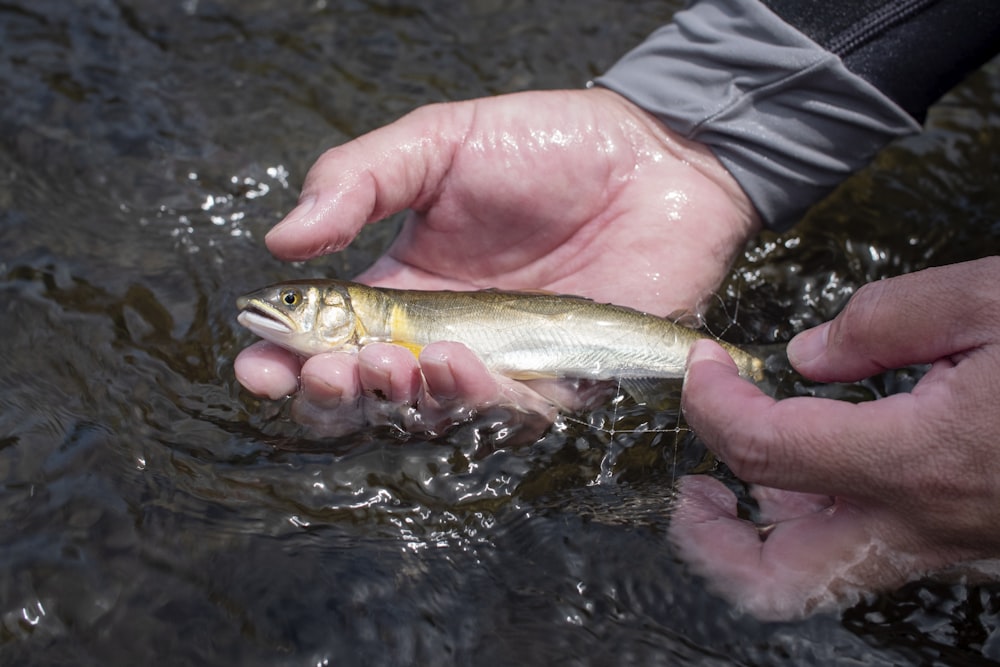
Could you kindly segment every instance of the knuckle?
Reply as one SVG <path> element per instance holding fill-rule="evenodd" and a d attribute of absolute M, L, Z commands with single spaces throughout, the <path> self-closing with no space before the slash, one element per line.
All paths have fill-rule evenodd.
<path fill-rule="evenodd" d="M 884 304 L 886 283 L 879 282 L 864 284 L 852 297 L 841 312 L 832 322 L 830 340 L 835 344 L 853 347 L 867 338 L 872 327 L 877 321 Z"/>
<path fill-rule="evenodd" d="M 771 477 L 774 470 L 774 462 L 778 457 L 774 456 L 776 443 L 758 435 L 750 435 L 745 437 L 743 442 L 739 447 L 732 446 L 728 447 L 725 462 L 730 469 L 737 477 L 746 482 L 766 484 L 773 481 Z"/>

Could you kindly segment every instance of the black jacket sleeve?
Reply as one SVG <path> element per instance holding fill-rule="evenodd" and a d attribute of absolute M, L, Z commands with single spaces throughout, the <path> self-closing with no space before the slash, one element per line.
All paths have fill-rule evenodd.
<path fill-rule="evenodd" d="M 1000 51 L 1000 3 L 995 0 L 851 0 L 832 2 L 825 0 L 763 0 L 764 5 L 826 50 L 841 58 L 847 68 L 873 85 L 920 122 L 924 120 L 928 107 L 967 75 Z"/>

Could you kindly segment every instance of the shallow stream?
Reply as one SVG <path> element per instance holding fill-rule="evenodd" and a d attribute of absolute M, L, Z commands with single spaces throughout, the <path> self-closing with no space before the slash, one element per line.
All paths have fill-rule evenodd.
<path fill-rule="evenodd" d="M 6 0 L 0 6 L 0 518 L 0 665 L 808 665 L 977 664 L 1000 658 L 1000 588 L 923 581 L 840 613 L 774 625 L 735 615 L 676 559 L 665 537 L 671 485 L 694 470 L 723 474 L 672 411 L 656 413 L 623 401 L 565 419 L 533 443 L 504 447 L 501 423 L 462 427 L 431 441 L 385 427 L 338 439 L 310 439 L 287 420 L 283 404 L 253 399 L 236 384 L 231 362 L 252 337 L 235 323 L 234 296 L 269 282 L 304 274 L 350 276 L 365 267 L 392 239 L 393 223 L 371 226 L 347 252 L 305 265 L 284 265 L 265 252 L 262 235 L 294 204 L 305 171 L 322 151 L 426 103 L 534 88 L 580 87 L 668 17 L 681 2 L 365 1 L 185 0 Z M 860 284 L 891 275 L 1000 252 L 1000 65 L 992 63 L 936 106 L 924 134 L 894 145 L 785 236 L 765 235 L 744 256 L 708 317 L 710 328 L 735 342 L 777 343 L 833 315 Z M 916 371 L 903 370 L 836 391 L 856 400 L 907 389 Z"/>

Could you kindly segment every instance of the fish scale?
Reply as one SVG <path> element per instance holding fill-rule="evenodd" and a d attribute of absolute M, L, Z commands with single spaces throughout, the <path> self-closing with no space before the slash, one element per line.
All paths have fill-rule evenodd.
<path fill-rule="evenodd" d="M 465 292 L 402 290 L 372 287 L 341 280 L 306 280 L 278 283 L 238 298 L 239 322 L 263 338 L 303 356 L 338 350 L 354 350 L 373 342 L 397 343 L 417 353 L 433 341 L 461 342 L 478 355 L 489 369 L 516 379 L 557 377 L 601 380 L 639 378 L 682 378 L 690 346 L 697 340 L 711 337 L 663 318 L 621 306 L 600 303 L 581 297 L 542 293 L 487 290 Z M 759 359 L 734 346 L 717 340 L 728 351 L 745 377 L 759 379 L 764 365 Z"/>

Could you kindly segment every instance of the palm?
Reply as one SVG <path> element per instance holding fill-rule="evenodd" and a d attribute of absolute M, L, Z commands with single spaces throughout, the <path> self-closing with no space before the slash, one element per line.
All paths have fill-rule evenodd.
<path fill-rule="evenodd" d="M 616 95 L 603 91 L 550 92 L 515 95 L 427 108 L 385 129 L 325 155 L 309 178 L 320 182 L 324 173 L 343 172 L 343 164 L 364 152 L 368 166 L 369 181 L 371 204 L 361 208 L 370 220 L 402 207 L 412 209 L 402 232 L 387 254 L 359 278 L 363 281 L 394 286 L 467 289 L 489 287 L 544 289 L 582 294 L 662 313 L 693 305 L 720 281 L 732 255 L 752 226 L 752 216 L 721 168 L 700 148 L 667 135 L 656 123 Z M 393 135 L 404 132 L 409 136 L 430 137 L 414 152 Z M 341 181 L 338 186 L 361 198 L 364 188 Z M 280 256 L 286 246 L 269 241 Z M 714 237 L 705 231 L 715 224 L 719 231 Z"/>

